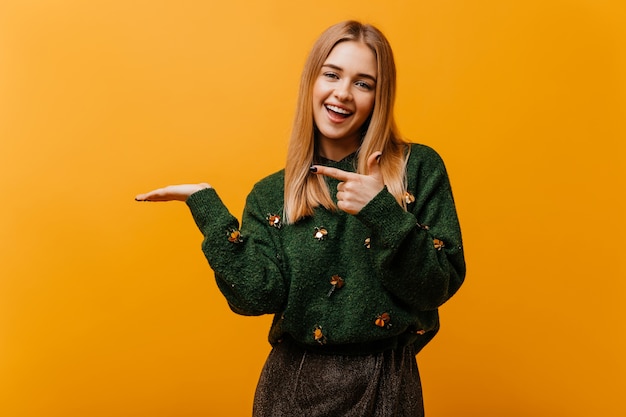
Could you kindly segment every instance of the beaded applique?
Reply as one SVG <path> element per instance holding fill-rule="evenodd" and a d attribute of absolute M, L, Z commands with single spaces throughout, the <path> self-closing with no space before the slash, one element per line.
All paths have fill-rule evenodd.
<path fill-rule="evenodd" d="M 280 216 L 273 214 L 268 214 L 267 219 L 269 225 L 278 229 L 280 229 L 282 225 L 281 218 Z"/>
<path fill-rule="evenodd" d="M 377 316 L 376 320 L 374 322 L 376 326 L 383 328 L 387 328 L 391 327 L 391 322 L 390 324 L 391 318 L 389 314 L 390 313 L 385 312 Z"/>
<path fill-rule="evenodd" d="M 440 240 L 435 238 L 433 241 L 433 242 L 435 249 L 440 250 L 445 247 L 444 242 Z"/>
<path fill-rule="evenodd" d="M 415 198 L 410 192 L 406 191 L 403 195 L 403 199 L 406 204 L 410 204 L 414 202 L 415 200 Z"/>
<path fill-rule="evenodd" d="M 328 297 L 330 297 L 336 289 L 340 289 L 341 288 L 345 285 L 345 281 L 338 275 L 333 275 L 330 280 L 330 283 L 332 287 L 328 293 Z"/>
<path fill-rule="evenodd" d="M 231 229 L 231 230 L 227 232 L 228 241 L 232 243 L 242 243 L 243 239 L 239 230 L 235 229 Z"/>
<path fill-rule="evenodd" d="M 324 345 L 326 342 L 326 338 L 322 331 L 322 327 L 318 325 L 316 325 L 313 331 L 313 337 L 315 341 L 321 345 Z"/>
<path fill-rule="evenodd" d="M 424 224 L 417 223 L 417 226 L 421 229 L 428 231 L 429 230 L 429 226 L 428 226 Z"/>
<path fill-rule="evenodd" d="M 314 235 L 313 235 L 316 240 L 321 241 L 328 235 L 328 231 L 323 227 L 315 227 Z"/>

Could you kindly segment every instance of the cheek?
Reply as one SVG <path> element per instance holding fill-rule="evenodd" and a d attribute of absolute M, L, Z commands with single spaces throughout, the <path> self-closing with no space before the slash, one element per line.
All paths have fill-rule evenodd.
<path fill-rule="evenodd" d="M 373 97 L 365 97 L 361 102 L 360 107 L 365 117 L 369 117 L 371 114 L 373 110 L 375 101 Z"/>
<path fill-rule="evenodd" d="M 312 94 L 313 102 L 321 100 L 325 97 L 325 90 L 323 84 L 318 81 L 313 85 Z"/>

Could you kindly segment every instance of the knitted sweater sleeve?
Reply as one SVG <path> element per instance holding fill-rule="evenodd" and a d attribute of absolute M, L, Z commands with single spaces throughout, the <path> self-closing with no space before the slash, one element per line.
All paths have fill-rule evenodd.
<path fill-rule="evenodd" d="M 462 284 L 466 271 L 459 223 L 449 181 L 443 161 L 435 151 L 427 147 L 414 145 L 408 165 L 409 190 L 415 198 L 406 212 L 385 188 L 356 215 L 371 231 L 371 249 L 378 276 L 385 288 L 396 298 L 413 311 L 434 310 L 450 298 Z"/>
<path fill-rule="evenodd" d="M 278 253 L 271 229 L 262 215 L 254 191 L 248 196 L 240 230 L 238 220 L 232 216 L 217 194 L 214 189 L 206 189 L 193 194 L 188 198 L 187 203 L 198 227 L 204 236 L 202 248 L 204 254 L 214 272 L 218 287 L 225 297 L 234 312 L 245 315 L 257 315 L 275 313 L 281 309 L 286 299 L 287 290 L 284 282 Z"/>

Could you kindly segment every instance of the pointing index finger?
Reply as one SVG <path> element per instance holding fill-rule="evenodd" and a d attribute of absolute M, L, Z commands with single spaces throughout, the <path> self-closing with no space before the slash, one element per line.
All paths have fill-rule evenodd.
<path fill-rule="evenodd" d="M 346 181 L 350 179 L 353 173 L 341 170 L 336 168 L 318 165 L 313 165 L 310 170 L 317 175 L 324 175 L 329 177 L 334 178 L 340 181 Z"/>

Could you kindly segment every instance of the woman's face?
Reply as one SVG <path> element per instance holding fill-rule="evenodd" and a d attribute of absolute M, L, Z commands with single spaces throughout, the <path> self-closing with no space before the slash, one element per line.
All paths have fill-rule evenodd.
<path fill-rule="evenodd" d="M 377 74 L 377 66 L 376 57 L 369 47 L 360 42 L 352 41 L 344 41 L 335 46 L 325 61 L 313 86 L 313 118 L 318 131 L 317 139 L 320 151 L 323 156 L 329 157 L 337 149 L 354 151 L 360 146 L 361 136 L 361 128 L 371 114 L 374 106 Z"/>

